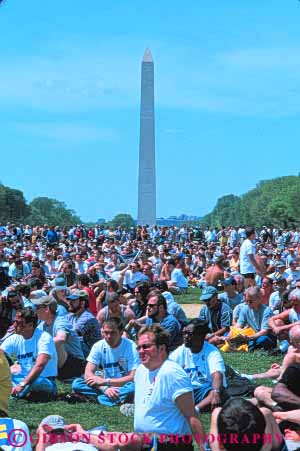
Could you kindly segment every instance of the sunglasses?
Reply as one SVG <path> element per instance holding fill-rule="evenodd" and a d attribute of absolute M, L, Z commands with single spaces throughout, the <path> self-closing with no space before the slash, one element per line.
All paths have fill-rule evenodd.
<path fill-rule="evenodd" d="M 148 344 L 139 345 L 136 347 L 137 351 L 138 351 L 150 349 L 153 345 L 155 345 L 154 343 L 150 343 Z"/>

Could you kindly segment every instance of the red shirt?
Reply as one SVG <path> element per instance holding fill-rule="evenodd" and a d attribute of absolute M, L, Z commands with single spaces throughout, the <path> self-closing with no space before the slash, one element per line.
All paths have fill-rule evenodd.
<path fill-rule="evenodd" d="M 89 287 L 85 287 L 84 290 L 88 293 L 89 299 L 89 309 L 95 316 L 97 315 L 96 300 L 96 298 L 93 289 Z"/>

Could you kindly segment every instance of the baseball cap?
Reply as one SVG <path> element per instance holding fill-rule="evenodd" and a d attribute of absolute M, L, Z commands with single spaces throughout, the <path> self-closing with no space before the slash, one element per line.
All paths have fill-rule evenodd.
<path fill-rule="evenodd" d="M 48 425 L 51 429 L 52 431 L 59 430 L 63 430 L 66 424 L 66 423 L 63 416 L 58 415 L 50 415 L 46 417 L 41 421 L 41 424 L 46 425 Z"/>
<path fill-rule="evenodd" d="M 36 306 L 44 305 L 48 306 L 48 305 L 56 303 L 55 297 L 54 299 L 52 296 L 43 296 L 35 299 L 31 299 L 31 302 Z"/>
<path fill-rule="evenodd" d="M 30 293 L 30 298 L 33 299 L 39 299 L 39 298 L 47 296 L 47 294 L 44 290 L 38 289 L 40 290 L 35 290 Z"/>
<path fill-rule="evenodd" d="M 223 259 L 224 261 L 225 255 L 223 253 L 219 252 L 215 252 L 213 257 L 213 261 L 214 263 L 221 262 Z"/>
<path fill-rule="evenodd" d="M 58 290 L 63 290 L 67 289 L 66 282 L 64 278 L 62 277 L 57 277 L 54 282 L 55 284 L 55 289 Z"/>
<path fill-rule="evenodd" d="M 202 293 L 200 297 L 200 298 L 201 301 L 205 301 L 210 300 L 213 296 L 214 295 L 218 293 L 217 289 L 215 287 L 211 286 L 207 286 L 203 288 Z"/>
<path fill-rule="evenodd" d="M 84 290 L 77 290 L 79 289 L 75 290 L 74 289 L 73 293 L 68 296 L 67 295 L 67 300 L 71 300 L 71 301 L 80 299 L 81 298 L 87 298 L 89 297 L 87 292 Z"/>
<path fill-rule="evenodd" d="M 231 285 L 236 285 L 236 279 L 235 281 L 234 277 L 228 277 L 221 281 L 222 285 L 226 286 Z"/>
<path fill-rule="evenodd" d="M 275 268 L 280 268 L 285 267 L 285 264 L 281 261 L 279 261 L 274 264 Z"/>

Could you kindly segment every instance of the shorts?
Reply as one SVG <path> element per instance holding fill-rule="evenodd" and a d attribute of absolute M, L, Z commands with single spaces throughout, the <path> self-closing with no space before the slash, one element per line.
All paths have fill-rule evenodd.
<path fill-rule="evenodd" d="M 254 273 L 248 273 L 244 274 L 240 274 L 245 278 L 250 279 L 255 279 L 255 275 L 257 274 Z"/>
<path fill-rule="evenodd" d="M 76 377 L 80 377 L 84 373 L 86 364 L 85 360 L 79 359 L 71 355 L 69 355 L 65 363 L 62 367 L 58 369 L 58 374 L 57 378 L 60 380 L 69 379 Z"/>

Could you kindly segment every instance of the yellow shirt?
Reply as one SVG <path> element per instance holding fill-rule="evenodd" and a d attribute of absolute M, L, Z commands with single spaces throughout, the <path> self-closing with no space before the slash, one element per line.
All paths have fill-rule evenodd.
<path fill-rule="evenodd" d="M 3 352 L 0 349 L 0 410 L 7 414 L 8 414 L 8 402 L 11 392 L 12 385 L 11 382 L 11 375 L 9 366 L 6 358 Z"/>

